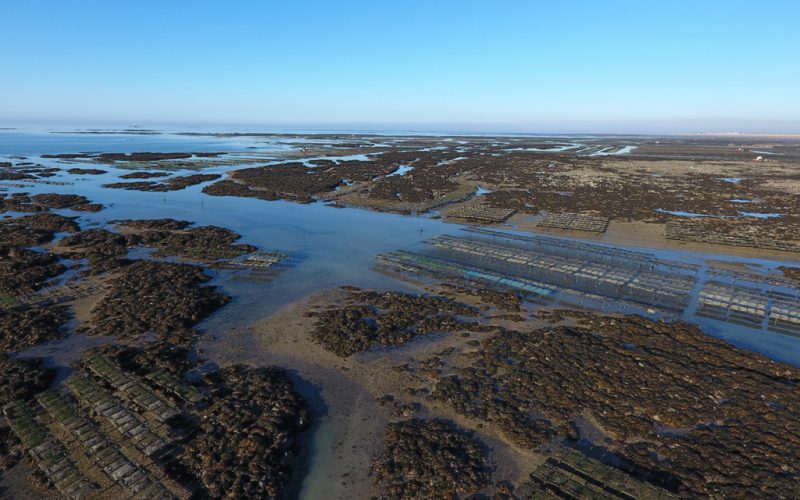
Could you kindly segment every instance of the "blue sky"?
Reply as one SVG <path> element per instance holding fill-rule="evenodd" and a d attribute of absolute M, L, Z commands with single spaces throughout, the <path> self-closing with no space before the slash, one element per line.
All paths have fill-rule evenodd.
<path fill-rule="evenodd" d="M 0 123 L 182 124 L 343 128 L 570 132 L 800 131 L 800 2 L 790 1 L 510 1 L 228 1 L 155 1 L 113 2 L 5 0 L 0 7 Z"/>

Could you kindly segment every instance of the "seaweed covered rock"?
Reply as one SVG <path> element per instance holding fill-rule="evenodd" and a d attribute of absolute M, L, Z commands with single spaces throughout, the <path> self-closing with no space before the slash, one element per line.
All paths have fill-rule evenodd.
<path fill-rule="evenodd" d="M 47 193 L 38 194 L 31 196 L 27 193 L 13 193 L 7 196 L 3 193 L 0 193 L 0 212 L 8 210 L 22 212 L 43 212 L 52 209 L 64 209 L 66 208 L 78 211 L 85 211 L 94 212 L 102 210 L 103 205 L 91 203 L 86 197 L 78 195 Z"/>
<path fill-rule="evenodd" d="M 49 283 L 51 279 L 63 273 L 66 269 L 54 254 L 38 252 L 28 249 L 0 244 L 0 294 L 16 296 L 38 290 Z"/>
<path fill-rule="evenodd" d="M 162 182 L 148 181 L 120 182 L 107 184 L 102 187 L 106 188 L 145 191 L 163 192 L 180 190 L 186 187 L 191 186 L 218 179 L 222 176 L 219 174 L 193 174 L 188 176 L 172 177 Z"/>
<path fill-rule="evenodd" d="M 266 200 L 272 200 L 279 199 L 272 193 L 256 189 L 252 189 L 246 185 L 229 179 L 225 179 L 206 186 L 202 190 L 203 193 L 213 196 L 230 196 L 239 197 L 258 198 Z M 304 198 L 300 201 L 306 202 L 310 202 L 310 198 Z"/>
<path fill-rule="evenodd" d="M 45 307 L 33 307 L 21 309 L 0 310 L 0 349 L 4 352 L 18 351 L 45 341 L 57 339 L 64 336 L 60 326 L 68 320 L 66 308 L 57 306 Z"/>
<path fill-rule="evenodd" d="M 77 167 L 75 168 L 71 168 L 67 170 L 68 173 L 76 175 L 100 175 L 108 172 L 105 170 L 93 168 L 83 168 Z"/>
<path fill-rule="evenodd" d="M 36 291 L 49 284 L 51 279 L 64 272 L 67 268 L 61 264 L 58 257 L 48 252 L 38 251 L 23 247 L 39 245 L 51 241 L 57 232 L 74 230 L 78 227 L 72 218 L 47 213 L 8 219 L 0 222 L 0 302 L 15 303 L 22 296 Z"/>
<path fill-rule="evenodd" d="M 10 168 L 11 164 L 3 161 L 0 165 L 0 180 L 7 181 L 19 181 L 35 179 L 37 177 L 32 174 L 20 171 L 17 169 Z"/>
<path fill-rule="evenodd" d="M 14 401 L 28 401 L 37 393 L 47 388 L 53 380 L 56 374 L 55 370 L 44 367 L 41 360 L 27 359 L 16 359 L 4 354 L 0 354 L 0 408 Z M 22 456 L 21 447 L 16 446 L 19 442 L 17 438 L 11 434 L 9 427 L 5 425 L 0 428 L 0 473 L 17 463 Z"/>
<path fill-rule="evenodd" d="M 124 346 L 114 346 L 105 348 L 106 353 L 114 357 L 118 363 L 126 369 L 144 375 L 158 369 L 166 370 L 182 379 L 183 374 L 197 365 L 197 359 L 190 360 L 190 343 L 177 344 L 162 342 L 149 342 L 137 347 Z"/>
<path fill-rule="evenodd" d="M 67 254 L 72 258 L 83 259 L 88 259 L 91 274 L 99 274 L 121 266 L 127 265 L 130 261 L 126 258 L 130 246 L 138 240 L 131 241 L 131 237 L 109 231 L 105 229 L 90 229 L 66 236 L 59 241 L 57 246 L 62 249 L 68 250 Z"/>
<path fill-rule="evenodd" d="M 91 229 L 67 236 L 58 242 L 59 247 L 68 250 L 68 254 L 75 258 L 88 258 L 91 273 L 95 274 L 104 272 L 131 263 L 126 257 L 132 247 L 141 246 L 158 249 L 157 256 L 178 256 L 196 260 L 211 261 L 221 258 L 232 258 L 258 250 L 252 245 L 234 243 L 241 237 L 229 229 L 212 226 L 205 226 L 187 229 L 191 222 L 168 219 L 158 220 L 126 220 L 116 222 L 121 226 L 133 230 L 122 234 L 103 229 Z"/>
<path fill-rule="evenodd" d="M 336 305 L 318 314 L 314 327 L 311 333 L 314 339 L 326 348 L 343 357 L 380 345 L 399 345 L 419 335 L 456 331 L 464 326 L 456 316 L 474 316 L 478 313 L 472 308 L 461 303 L 443 297 L 433 296 L 419 296 L 397 292 L 382 292 L 349 290 L 348 295 L 349 303 L 342 305 Z"/>
<path fill-rule="evenodd" d="M 58 232 L 72 232 L 79 231 L 80 227 L 75 221 L 75 217 L 68 217 L 56 214 L 45 212 L 5 220 L 0 223 L 0 241 L 6 244 L 21 246 L 33 246 L 50 242 Z"/>
<path fill-rule="evenodd" d="M 62 209 L 66 208 L 78 211 L 96 212 L 102 210 L 103 205 L 91 203 L 85 196 L 69 194 L 44 193 L 42 194 L 37 194 L 31 197 L 33 204 L 53 209 Z"/>
<path fill-rule="evenodd" d="M 578 313 L 578 326 L 548 327 L 530 333 L 506 330 L 483 342 L 483 348 L 471 365 L 455 369 L 456 374 L 439 379 L 430 397 L 449 403 L 461 414 L 488 422 L 521 447 L 536 448 L 548 444 L 552 438 L 591 439 L 609 448 L 649 476 L 661 477 L 680 495 L 707 496 L 789 497 L 800 484 L 800 424 L 794 416 L 800 409 L 800 370 L 751 352 L 743 351 L 703 334 L 697 327 L 683 323 L 654 322 L 637 316 L 614 318 Z"/>
<path fill-rule="evenodd" d="M 154 332 L 161 338 L 170 338 L 177 332 L 184 332 L 230 300 L 213 287 L 201 285 L 211 279 L 200 267 L 184 264 L 166 263 L 140 260 L 120 270 L 119 274 L 110 281 L 110 290 L 92 310 L 90 326 L 86 329 L 91 334 L 109 335 L 124 338 L 136 338 L 148 332 Z"/>
<path fill-rule="evenodd" d="M 273 200 L 282 199 L 307 203 L 312 201 L 314 196 L 329 192 L 344 184 L 341 174 L 332 169 L 315 169 L 298 162 L 291 162 L 282 164 L 251 168 L 241 169 L 235 172 L 232 176 L 236 181 L 244 182 L 247 186 L 256 188 L 260 198 Z M 211 191 L 203 191 L 209 194 L 217 194 Z"/>
<path fill-rule="evenodd" d="M 310 414 L 303 398 L 297 394 L 284 371 L 276 367 L 254 368 L 235 365 L 210 375 L 208 382 L 215 390 L 213 403 L 199 412 L 198 430 L 186 445 L 181 459 L 191 470 L 196 471 L 202 484 L 203 498 L 279 498 L 284 496 L 292 474 L 291 463 L 295 454 L 297 436 L 309 426 Z"/>
<path fill-rule="evenodd" d="M 384 441 L 385 451 L 374 461 L 373 470 L 382 498 L 402 499 L 421 498 L 442 498 L 451 499 L 477 492 L 488 485 L 490 477 L 485 448 L 476 437 L 451 422 L 438 419 L 430 421 L 415 418 L 386 425 Z"/>
<path fill-rule="evenodd" d="M 27 246 L 35 246 L 43 244 L 52 240 L 54 233 L 48 230 L 36 229 L 15 223 L 16 219 L 10 219 L 0 223 L 0 244 L 5 245 L 11 245 L 16 247 Z"/>
<path fill-rule="evenodd" d="M 168 172 L 158 171 L 137 171 L 126 174 L 120 176 L 121 179 L 146 179 L 151 178 L 166 177 L 170 175 Z"/>
<path fill-rule="evenodd" d="M 4 354 L 0 354 L 0 407 L 10 402 L 18 400 L 29 400 L 35 394 L 47 388 L 55 378 L 56 370 L 43 367 L 43 362 L 38 359 L 16 359 Z"/>
<path fill-rule="evenodd" d="M 245 244 L 236 244 L 235 241 L 239 239 L 240 235 L 228 229 L 214 226 L 204 226 L 180 231 L 170 231 L 150 230 L 138 234 L 142 245 L 158 248 L 158 253 L 164 255 L 174 255 L 205 260 L 212 260 L 219 257 L 230 258 L 256 251 L 257 247 Z"/>
<path fill-rule="evenodd" d="M 114 221 L 119 225 L 138 230 L 148 230 L 173 231 L 186 229 L 193 223 L 189 221 L 164 218 L 166 219 L 130 219 Z"/>
<path fill-rule="evenodd" d="M 505 290 L 503 291 L 485 288 L 468 287 L 459 285 L 444 285 L 443 288 L 448 289 L 471 296 L 479 298 L 481 303 L 486 304 L 490 304 L 502 311 L 513 312 L 520 312 L 522 305 L 522 298 L 519 293 L 511 290 Z"/>
<path fill-rule="evenodd" d="M 12 193 L 8 195 L 4 193 L 0 192 L 0 212 L 10 211 L 21 212 L 41 212 L 48 211 L 48 208 L 36 205 L 33 205 L 30 196 L 26 193 Z"/>

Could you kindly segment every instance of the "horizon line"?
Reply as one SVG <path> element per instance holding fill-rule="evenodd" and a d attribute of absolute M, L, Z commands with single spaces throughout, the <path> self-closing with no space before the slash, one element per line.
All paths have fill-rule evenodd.
<path fill-rule="evenodd" d="M 800 131 L 704 130 L 662 131 L 609 131 L 595 130 L 571 131 L 567 130 L 553 131 L 493 130 L 462 130 L 438 127 L 425 128 L 419 125 L 411 127 L 358 127 L 356 123 L 328 123 L 283 125 L 229 124 L 172 124 L 164 123 L 147 126 L 133 122 L 128 125 L 113 123 L 78 123 L 56 120 L 38 123 L 0 123 L 0 131 L 47 131 L 51 133 L 102 132 L 141 132 L 150 131 L 177 134 L 222 134 L 227 133 L 240 135 L 257 134 L 309 134 L 349 133 L 356 135 L 374 134 L 379 135 L 386 135 L 394 133 L 407 134 L 472 135 L 502 135 L 509 136 L 518 135 L 541 136 L 627 136 L 632 137 L 655 136 L 664 136 L 751 137 L 767 137 L 800 138 Z M 57 130 L 61 128 L 73 130 Z"/>

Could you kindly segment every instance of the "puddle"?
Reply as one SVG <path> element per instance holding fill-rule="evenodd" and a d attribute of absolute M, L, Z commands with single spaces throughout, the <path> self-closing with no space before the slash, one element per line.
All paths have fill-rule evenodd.
<path fill-rule="evenodd" d="M 401 165 L 394 171 L 386 176 L 387 177 L 398 176 L 403 176 L 414 169 L 414 167 L 409 166 Z"/>
<path fill-rule="evenodd" d="M 680 211 L 672 211 L 661 209 L 654 210 L 659 213 L 663 213 L 676 216 L 697 218 L 702 217 L 718 217 L 717 215 L 707 214 L 703 214 L 690 212 Z"/>
<path fill-rule="evenodd" d="M 780 213 L 767 213 L 747 212 L 739 211 L 738 213 L 743 216 L 756 218 L 763 219 L 767 219 L 780 217 L 784 215 Z"/>

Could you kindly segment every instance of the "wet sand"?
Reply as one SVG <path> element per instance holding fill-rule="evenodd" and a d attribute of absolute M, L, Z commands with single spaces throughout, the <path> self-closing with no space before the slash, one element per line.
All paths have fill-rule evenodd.
<path fill-rule="evenodd" d="M 306 310 L 340 300 L 342 293 L 339 289 L 316 294 L 298 301 L 259 321 L 250 327 L 225 334 L 203 335 L 199 344 L 202 353 L 221 365 L 240 362 L 262 365 L 275 365 L 287 368 L 301 383 L 297 390 L 310 402 L 314 415 L 308 471 L 301 488 L 301 498 L 368 498 L 376 494 L 369 470 L 371 461 L 380 452 L 384 426 L 396 417 L 393 403 L 382 406 L 376 400 L 390 393 L 398 403 L 408 399 L 404 392 L 406 388 L 420 383 L 419 375 L 399 371 L 395 368 L 410 361 L 424 359 L 450 346 L 462 346 L 471 339 L 480 338 L 480 333 L 467 338 L 455 334 L 422 338 L 395 348 L 377 349 L 345 358 L 338 357 L 315 342 L 309 334 L 315 318 L 304 317 Z M 514 446 L 501 438 L 491 428 L 480 429 L 480 423 L 463 418 L 443 404 L 432 402 L 424 404 L 423 414 L 427 417 L 444 417 L 479 429 L 480 436 L 492 449 L 491 457 L 498 468 L 492 481 L 523 479 L 545 457 L 537 453 Z M 458 299 L 476 300 L 461 294 Z M 523 326 L 530 328 L 539 323 L 531 322 Z"/>

